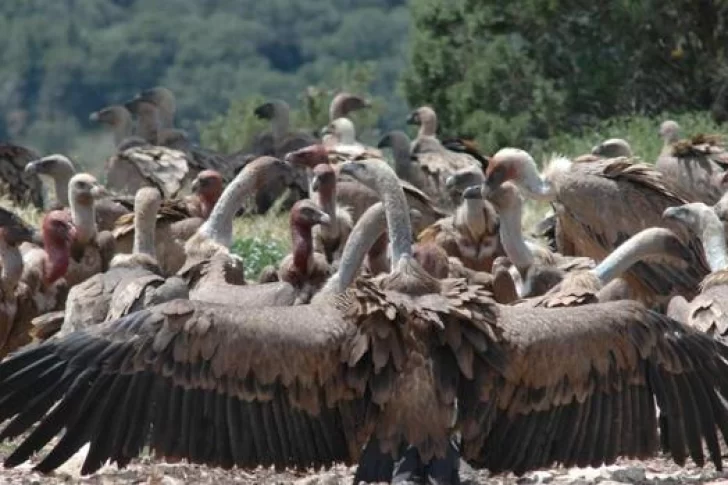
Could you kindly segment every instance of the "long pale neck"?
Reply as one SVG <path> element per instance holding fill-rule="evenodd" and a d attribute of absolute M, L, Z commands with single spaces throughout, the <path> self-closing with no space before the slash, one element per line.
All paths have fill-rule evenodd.
<path fill-rule="evenodd" d="M 343 249 L 338 271 L 328 281 L 320 293 L 325 294 L 334 294 L 343 292 L 354 280 L 365 257 L 379 237 L 383 234 L 386 228 L 386 217 L 383 203 L 378 202 L 367 209 L 357 221 L 350 234 Z"/>
<path fill-rule="evenodd" d="M 74 173 L 60 173 L 53 176 L 54 186 L 57 202 L 64 207 L 69 207 L 68 184 Z"/>
<path fill-rule="evenodd" d="M 653 228 L 644 230 L 633 236 L 618 247 L 603 260 L 592 271 L 599 280 L 603 286 L 611 282 L 614 278 L 618 277 L 636 263 L 647 257 L 664 254 L 664 246 L 660 237 L 654 237 L 661 232 L 670 232 L 662 228 Z"/>
<path fill-rule="evenodd" d="M 422 121 L 420 127 L 418 131 L 418 137 L 435 137 L 437 132 L 437 119 L 434 117 L 429 117 Z"/>
<path fill-rule="evenodd" d="M 551 177 L 556 177 L 561 173 L 570 170 L 572 162 L 564 157 L 558 157 L 550 162 L 545 172 L 545 176 L 542 177 L 535 162 L 532 158 L 526 161 L 521 168 L 520 179 L 518 183 L 520 187 L 527 191 L 530 197 L 537 200 L 548 201 L 553 200 L 556 195 Z"/>
<path fill-rule="evenodd" d="M 454 221 L 457 228 L 467 228 L 467 231 L 474 237 L 479 237 L 485 233 L 487 229 L 487 223 L 484 211 L 485 209 L 485 200 L 477 198 L 475 199 L 465 199 L 457 209 L 454 216 Z"/>
<path fill-rule="evenodd" d="M 411 174 L 412 166 L 410 155 L 410 145 L 409 141 L 396 139 L 392 141 L 391 146 L 397 174 L 401 177 L 406 178 Z"/>
<path fill-rule="evenodd" d="M 276 111 L 272 121 L 272 131 L 275 142 L 278 143 L 282 141 L 289 132 L 289 110 L 281 104 L 275 107 Z"/>
<path fill-rule="evenodd" d="M 144 254 L 156 259 L 155 237 L 156 221 L 156 211 L 154 207 L 147 206 L 136 210 L 134 221 L 135 228 L 133 246 L 133 254 Z"/>
<path fill-rule="evenodd" d="M 22 256 L 17 246 L 10 245 L 4 240 L 0 239 L 0 281 L 5 292 L 10 292 L 15 289 L 23 271 L 23 261 Z"/>
<path fill-rule="evenodd" d="M 156 107 L 150 106 L 144 106 L 139 109 L 137 131 L 138 131 L 138 135 L 142 137 L 150 143 L 155 144 L 158 142 L 159 132 L 159 113 Z"/>
<path fill-rule="evenodd" d="M 173 128 L 174 124 L 174 118 L 176 110 L 176 102 L 171 100 L 165 100 L 158 105 L 159 113 L 159 120 L 161 128 L 166 129 Z"/>
<path fill-rule="evenodd" d="M 73 224 L 76 228 L 76 240 L 81 243 L 85 244 L 94 239 L 97 232 L 95 216 L 95 205 L 92 199 L 89 203 L 81 203 L 72 197 L 70 200 L 70 206 Z"/>
<path fill-rule="evenodd" d="M 716 214 L 711 210 L 703 216 L 703 220 L 700 228 L 701 236 L 701 241 L 711 272 L 719 271 L 728 268 L 728 251 L 722 223 Z"/>
<path fill-rule="evenodd" d="M 396 268 L 400 259 L 406 256 L 412 257 L 412 227 L 406 197 L 393 170 L 389 169 L 378 174 L 375 180 L 376 190 L 382 199 L 387 219 L 387 228 L 392 247 L 392 267 Z"/>
<path fill-rule="evenodd" d="M 534 256 L 524 240 L 522 230 L 522 202 L 519 195 L 515 200 L 511 202 L 505 207 L 499 207 L 500 225 L 499 232 L 502 245 L 508 257 L 522 275 L 534 262 Z"/>
<path fill-rule="evenodd" d="M 243 170 L 226 188 L 215 205 L 209 217 L 203 225 L 199 228 L 198 232 L 210 239 L 226 247 L 230 247 L 232 240 L 232 224 L 236 213 L 240 208 L 246 194 L 251 193 L 255 187 L 255 175 Z"/>
<path fill-rule="evenodd" d="M 132 135 L 133 127 L 133 122 L 130 116 L 125 116 L 120 119 L 118 119 L 113 123 L 112 127 L 112 131 L 115 145 L 118 146 L 122 141 L 126 139 Z"/>
<path fill-rule="evenodd" d="M 335 187 L 325 187 L 317 191 L 311 192 L 313 201 L 330 217 L 330 224 L 324 224 L 320 226 L 320 230 L 321 234 L 331 237 L 336 237 L 339 233 L 339 223 L 336 211 L 336 191 Z"/>

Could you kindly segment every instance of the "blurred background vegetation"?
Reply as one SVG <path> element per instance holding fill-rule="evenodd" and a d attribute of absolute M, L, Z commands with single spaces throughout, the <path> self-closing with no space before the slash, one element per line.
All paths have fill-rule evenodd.
<path fill-rule="evenodd" d="M 263 125 L 250 114 L 255 103 L 266 97 L 283 98 L 294 107 L 294 125 L 315 131 L 325 123 L 328 100 L 340 88 L 367 93 L 375 101 L 375 109 L 355 115 L 361 138 L 372 143 L 382 131 L 402 127 L 409 107 L 429 103 L 437 109 L 443 134 L 476 137 L 486 152 L 507 144 L 522 146 L 537 152 L 581 150 L 603 135 L 648 136 L 645 141 L 631 140 L 638 147 L 651 144 L 643 155 L 650 161 L 655 153 L 654 126 L 667 115 L 700 122 L 696 128 L 713 129 L 728 116 L 728 0 L 617 0 L 587 3 L 570 0 L 410 0 L 102 0 L 4 0 L 0 6 L 0 138 L 28 144 L 40 150 L 70 153 L 86 166 L 96 167 L 114 148 L 88 120 L 88 114 L 102 106 L 127 99 L 141 89 L 161 84 L 173 89 L 179 102 L 178 123 L 206 146 L 223 151 L 237 151 Z"/>

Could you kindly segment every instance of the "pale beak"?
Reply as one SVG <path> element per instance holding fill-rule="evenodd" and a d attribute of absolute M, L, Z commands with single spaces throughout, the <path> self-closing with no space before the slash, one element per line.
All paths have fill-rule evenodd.
<path fill-rule="evenodd" d="M 97 111 L 93 112 L 89 115 L 89 121 L 96 122 L 98 122 L 100 117 L 99 112 Z"/>
<path fill-rule="evenodd" d="M 311 184 L 311 189 L 314 191 L 318 191 L 321 185 L 321 181 L 320 177 L 316 176 L 315 175 L 312 179 Z"/>
<path fill-rule="evenodd" d="M 39 161 L 40 160 L 35 160 L 37 161 L 28 162 L 24 168 L 24 172 L 30 174 L 37 174 L 37 165 Z"/>
<path fill-rule="evenodd" d="M 321 212 L 317 221 L 321 224 L 325 225 L 329 225 L 331 222 L 331 218 L 328 214 Z"/>
<path fill-rule="evenodd" d="M 97 200 L 106 197 L 110 195 L 106 188 L 102 185 L 100 184 L 96 184 L 91 190 L 91 194 L 93 198 Z"/>

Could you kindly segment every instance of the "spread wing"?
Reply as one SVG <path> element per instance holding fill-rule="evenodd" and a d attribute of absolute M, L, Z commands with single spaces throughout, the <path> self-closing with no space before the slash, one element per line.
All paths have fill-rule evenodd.
<path fill-rule="evenodd" d="M 465 379 L 466 372 L 451 362 L 443 379 L 459 379 L 459 424 L 462 431 L 464 457 L 473 465 L 497 472 L 511 470 L 517 474 L 558 464 L 566 466 L 596 466 L 612 462 L 619 456 L 643 458 L 653 455 L 658 449 L 656 402 L 661 411 L 660 431 L 667 436 L 667 450 L 678 464 L 684 464 L 688 454 L 699 466 L 704 463 L 703 443 L 707 444 L 710 458 L 720 470 L 721 453 L 716 429 L 728 438 L 728 411 L 724 400 L 728 395 L 727 348 L 706 335 L 683 326 L 634 302 L 615 302 L 567 309 L 536 309 L 521 307 L 501 307 L 497 327 L 500 341 L 492 342 L 462 339 L 461 345 L 471 345 L 472 367 L 465 370 L 474 378 Z M 452 353 L 445 353 L 440 365 L 453 361 Z"/>
<path fill-rule="evenodd" d="M 331 306 L 262 309 L 246 314 L 234 308 L 177 300 L 56 339 L 27 347 L 0 363 L 0 421 L 10 421 L 0 434 L 3 441 L 34 429 L 5 461 L 6 467 L 22 463 L 65 428 L 65 432 L 36 468 L 46 473 L 62 464 L 86 442 L 91 444 L 81 473 L 95 472 L 108 459 L 124 466 L 148 444 L 157 455 L 228 468 L 234 466 L 316 467 L 355 460 L 367 437 L 356 435 L 370 419 L 368 392 L 355 393 L 352 386 L 371 374 L 346 365 L 349 343 L 356 330 Z"/>
<path fill-rule="evenodd" d="M 0 143 L 0 195 L 5 195 L 18 205 L 32 204 L 39 209 L 43 209 L 43 193 L 41 181 L 37 175 L 24 172 L 25 165 L 29 162 L 40 158 L 39 154 L 33 150 L 25 147 L 8 143 Z"/>

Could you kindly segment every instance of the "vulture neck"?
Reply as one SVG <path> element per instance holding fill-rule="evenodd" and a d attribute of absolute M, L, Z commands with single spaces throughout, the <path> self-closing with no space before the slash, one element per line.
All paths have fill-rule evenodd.
<path fill-rule="evenodd" d="M 545 201 L 550 201 L 554 199 L 556 195 L 551 178 L 565 172 L 569 171 L 571 167 L 571 161 L 563 157 L 558 157 L 551 161 L 545 172 L 543 177 L 539 174 L 538 167 L 533 159 L 531 157 L 523 161 L 519 170 L 520 175 L 518 183 L 529 195 L 533 199 Z"/>
<path fill-rule="evenodd" d="M 405 194 L 394 171 L 386 165 L 370 165 L 374 175 L 374 189 L 379 193 L 384 205 L 387 221 L 387 229 L 392 247 L 392 267 L 396 268 L 400 259 L 407 258 L 412 259 L 412 230 L 409 211 Z"/>
<path fill-rule="evenodd" d="M 669 230 L 661 228 L 653 228 L 641 231 L 623 243 L 598 264 L 594 269 L 590 270 L 599 280 L 602 286 L 606 285 L 626 271 L 632 266 L 647 257 L 652 256 L 658 256 L 665 253 L 662 235 L 670 236 Z"/>
<path fill-rule="evenodd" d="M 325 294 L 335 294 L 342 293 L 353 282 L 364 259 L 386 229 L 386 217 L 383 204 L 378 202 L 370 207 L 360 216 L 350 234 L 343 249 L 338 270 L 335 274 L 331 276 L 320 293 Z"/>
<path fill-rule="evenodd" d="M 89 200 L 79 200 L 79 197 L 71 197 L 70 202 L 70 206 L 72 221 L 76 229 L 76 241 L 82 244 L 86 244 L 93 240 L 96 236 L 97 232 L 95 214 L 95 204 L 93 198 L 89 196 Z"/>
<path fill-rule="evenodd" d="M 522 275 L 534 264 L 534 256 L 524 240 L 522 232 L 522 199 L 519 194 L 503 205 L 498 205 L 500 220 L 500 227 L 499 232 L 502 245 L 508 257 Z"/>
<path fill-rule="evenodd" d="M 160 128 L 165 129 L 169 129 L 173 128 L 174 124 L 174 120 L 176 109 L 176 101 L 168 96 L 164 96 L 162 100 L 156 105 L 158 109 L 159 113 L 159 124 Z"/>
<path fill-rule="evenodd" d="M 311 226 L 302 224 L 293 224 L 291 227 L 291 235 L 293 250 L 293 264 L 298 274 L 307 276 L 312 265 L 313 251 L 312 234 L 312 230 Z"/>
<path fill-rule="evenodd" d="M 68 187 L 70 180 L 75 173 L 72 167 L 70 171 L 60 170 L 52 175 L 57 202 L 63 207 L 69 207 L 69 196 Z"/>
<path fill-rule="evenodd" d="M 418 132 L 418 138 L 429 137 L 436 137 L 437 131 L 437 120 L 434 116 L 430 117 L 429 116 L 422 120 Z"/>
<path fill-rule="evenodd" d="M 481 198 L 469 199 L 464 199 L 457 209 L 454 216 L 454 225 L 460 230 L 465 230 L 475 239 L 480 238 L 487 230 L 487 223 L 485 211 L 486 210 L 485 201 Z"/>
<path fill-rule="evenodd" d="M 138 113 L 137 134 L 152 144 L 158 144 L 160 122 L 159 111 L 155 105 L 143 102 L 139 104 Z"/>
<path fill-rule="evenodd" d="M 339 237 L 339 220 L 337 216 L 336 195 L 336 191 L 335 184 L 327 184 L 332 186 L 321 186 L 318 191 L 311 192 L 313 201 L 320 207 L 322 211 L 330 217 L 330 224 L 322 224 L 320 227 L 320 234 L 328 239 Z"/>
<path fill-rule="evenodd" d="M 133 254 L 139 254 L 146 255 L 156 260 L 155 235 L 155 231 L 157 210 L 152 204 L 144 203 L 140 207 L 136 207 L 134 222 L 134 227 Z"/>
<path fill-rule="evenodd" d="M 9 297 L 15 289 L 23 271 L 23 261 L 21 253 L 17 246 L 9 244 L 4 238 L 0 237 L 0 282 L 5 298 Z"/>
<path fill-rule="evenodd" d="M 392 137 L 391 142 L 391 147 L 395 165 L 395 171 L 400 178 L 407 179 L 411 178 L 412 165 L 410 141 L 399 137 Z"/>
<path fill-rule="evenodd" d="M 289 118 L 290 116 L 288 107 L 282 104 L 278 104 L 275 108 L 275 113 L 271 123 L 271 127 L 274 141 L 276 145 L 282 143 L 289 131 Z"/>
<path fill-rule="evenodd" d="M 124 114 L 114 120 L 111 126 L 115 146 L 119 146 L 123 141 L 132 136 L 133 128 L 133 121 L 130 113 L 126 110 L 124 110 Z"/>
<path fill-rule="evenodd" d="M 711 271 L 714 273 L 728 268 L 728 249 L 726 242 L 723 224 L 712 209 L 702 215 L 700 225 L 698 229 L 704 252 Z"/>
<path fill-rule="evenodd" d="M 244 169 L 225 189 L 209 215 L 209 217 L 198 230 L 198 233 L 219 244 L 229 248 L 232 242 L 232 224 L 236 213 L 242 204 L 243 199 L 246 194 L 252 193 L 255 188 L 255 173 Z"/>
<path fill-rule="evenodd" d="M 70 244 L 65 241 L 57 241 L 50 238 L 44 238 L 44 245 L 46 256 L 43 274 L 45 285 L 51 285 L 66 274 L 70 260 Z"/>

